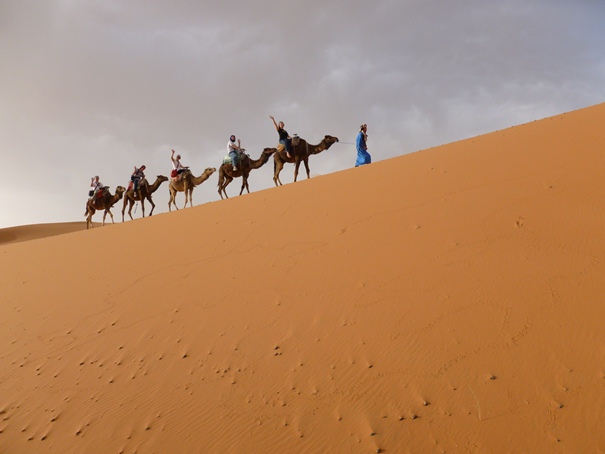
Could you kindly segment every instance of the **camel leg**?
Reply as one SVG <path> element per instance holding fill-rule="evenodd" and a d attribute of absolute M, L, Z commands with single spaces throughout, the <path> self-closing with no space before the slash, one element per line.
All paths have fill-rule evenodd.
<path fill-rule="evenodd" d="M 310 171 L 308 163 L 308 158 L 307 158 L 303 160 L 305 167 L 307 175 L 307 178 L 310 179 Z"/>
<path fill-rule="evenodd" d="M 188 199 L 189 199 L 189 184 L 188 186 L 187 181 L 185 181 L 184 186 L 184 190 L 183 190 L 185 198 L 184 208 L 186 208 Z"/>
<path fill-rule="evenodd" d="M 127 196 L 125 196 L 124 201 L 122 212 L 122 222 L 124 222 L 124 214 L 126 209 L 126 205 L 128 204 L 129 210 L 128 209 L 128 214 L 131 220 L 133 220 L 132 214 L 131 214 L 133 203 L 132 199 L 131 199 Z"/>
<path fill-rule="evenodd" d="M 275 164 L 274 175 L 273 179 L 276 186 L 282 185 L 282 183 L 279 177 L 279 175 L 284 166 L 284 165 L 283 161 L 276 159 L 274 160 Z"/>
<path fill-rule="evenodd" d="M 111 218 L 112 224 L 114 224 L 114 220 L 113 215 L 109 209 L 106 209 L 103 216 L 103 224 L 102 224 L 104 227 L 105 223 L 106 215 L 109 214 Z"/>
<path fill-rule="evenodd" d="M 150 216 L 152 216 L 153 211 L 155 207 L 155 205 L 150 197 L 149 199 L 148 197 L 148 200 L 152 207 L 150 212 L 149 215 Z"/>
<path fill-rule="evenodd" d="M 248 187 L 247 176 L 242 175 L 242 184 L 240 192 L 239 196 L 240 195 L 242 195 L 244 188 L 248 191 L 246 192 L 249 193 L 250 192 Z"/>
<path fill-rule="evenodd" d="M 145 213 L 144 200 L 141 196 L 140 198 L 142 210 L 142 215 L 143 219 L 145 217 Z"/>
<path fill-rule="evenodd" d="M 86 224 L 87 222 L 87 229 L 92 228 L 94 227 L 92 223 L 92 217 L 94 213 L 92 210 L 88 210 L 87 213 Z"/>
<path fill-rule="evenodd" d="M 170 213 L 171 209 L 171 205 L 175 204 L 174 205 L 175 209 L 179 210 L 178 209 L 178 208 L 175 200 L 177 191 L 170 187 L 169 189 L 169 193 L 170 195 L 168 204 L 169 210 Z"/>
<path fill-rule="evenodd" d="M 130 199 L 128 200 L 129 204 L 129 207 L 128 214 L 131 220 L 133 220 L 132 213 L 132 209 L 135 203 L 136 202 L 132 199 Z"/>
<path fill-rule="evenodd" d="M 128 200 L 127 196 L 124 197 L 122 212 L 122 222 L 124 222 L 124 216 L 126 208 L 126 207 Z"/>
<path fill-rule="evenodd" d="M 298 157 L 296 157 L 295 160 L 295 165 L 294 178 L 294 182 L 298 181 L 297 180 L 297 176 L 299 171 L 300 161 Z"/>
<path fill-rule="evenodd" d="M 225 177 L 225 181 L 224 181 L 222 186 L 222 190 L 226 198 L 229 198 L 226 191 L 226 187 L 233 181 L 233 178 L 226 175 Z M 222 194 L 221 197 L 222 199 Z"/>
<path fill-rule="evenodd" d="M 225 199 L 223 197 L 224 176 L 222 168 L 223 167 L 219 168 L 218 183 L 218 192 L 221 199 Z"/>

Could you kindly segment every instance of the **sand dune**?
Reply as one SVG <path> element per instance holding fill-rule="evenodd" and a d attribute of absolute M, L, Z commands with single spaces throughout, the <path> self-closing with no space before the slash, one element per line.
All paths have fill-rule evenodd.
<path fill-rule="evenodd" d="M 596 106 L 366 166 L 142 220 L 0 246 L 2 285 L 0 332 L 0 452 L 114 453 L 309 452 L 605 452 L 605 305 L 605 238 L 604 136 L 605 104 Z"/>
<path fill-rule="evenodd" d="M 0 245 L 5 244 L 14 243 L 64 234 L 80 230 L 86 229 L 86 222 L 71 222 L 69 223 L 54 223 L 29 225 L 0 229 Z M 94 223 L 95 226 L 101 223 Z"/>

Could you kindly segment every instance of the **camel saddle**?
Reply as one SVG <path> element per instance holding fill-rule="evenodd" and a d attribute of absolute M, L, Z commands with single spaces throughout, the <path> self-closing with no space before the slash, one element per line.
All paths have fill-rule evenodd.
<path fill-rule="evenodd" d="M 172 181 L 180 181 L 183 179 L 183 175 L 187 172 L 186 171 L 182 171 L 180 174 L 177 169 L 173 169 L 171 172 L 170 179 Z"/>
<path fill-rule="evenodd" d="M 231 156 L 227 155 L 225 155 L 223 159 L 223 164 L 227 164 L 231 165 L 232 164 L 232 160 Z M 245 153 L 245 149 L 241 149 L 243 150 L 240 152 L 238 152 L 238 154 L 240 161 L 246 157 L 250 157 Z"/>

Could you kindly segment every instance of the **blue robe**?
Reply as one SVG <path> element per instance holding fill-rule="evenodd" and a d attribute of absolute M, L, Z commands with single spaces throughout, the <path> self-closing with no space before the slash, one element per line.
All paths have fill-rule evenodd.
<path fill-rule="evenodd" d="M 356 141 L 357 155 L 357 159 L 355 165 L 355 167 L 362 165 L 371 163 L 371 156 L 367 151 L 367 147 L 365 139 L 363 132 L 360 131 L 357 137 Z"/>

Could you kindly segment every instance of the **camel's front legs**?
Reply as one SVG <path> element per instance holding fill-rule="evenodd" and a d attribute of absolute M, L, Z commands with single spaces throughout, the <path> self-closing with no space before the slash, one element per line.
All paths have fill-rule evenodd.
<path fill-rule="evenodd" d="M 87 225 L 87 229 L 92 228 L 94 227 L 92 223 L 92 213 L 89 213 L 86 220 Z"/>
<path fill-rule="evenodd" d="M 145 217 L 145 213 L 144 200 L 143 198 L 140 198 L 142 211 L 142 217 Z"/>
<path fill-rule="evenodd" d="M 223 184 L 220 180 L 219 182 L 218 189 L 219 197 L 220 195 L 221 199 L 224 199 L 223 194 L 224 191 Z M 225 195 L 228 199 L 228 197 L 225 191 Z"/>
<path fill-rule="evenodd" d="M 295 167 L 294 178 L 294 182 L 298 181 L 297 180 L 297 177 L 299 170 L 300 163 L 300 159 L 297 157 L 295 157 Z"/>
<path fill-rule="evenodd" d="M 250 193 L 248 185 L 248 181 L 247 176 L 242 176 L 242 180 L 243 179 L 241 188 L 239 196 L 240 195 L 242 195 L 244 189 L 246 189 L 248 194 Z"/>
<path fill-rule="evenodd" d="M 114 220 L 113 215 L 109 209 L 106 209 L 103 216 L 102 226 L 104 226 L 105 225 L 106 215 L 109 214 L 111 218 L 112 224 L 114 224 Z"/>
<path fill-rule="evenodd" d="M 185 201 L 184 208 L 186 208 L 188 200 L 191 208 L 192 206 L 192 194 L 193 190 L 192 189 L 190 190 L 186 190 L 185 193 Z"/>
<path fill-rule="evenodd" d="M 124 216 L 126 208 L 127 203 L 128 204 L 129 210 L 128 209 L 128 214 L 131 220 L 133 220 L 132 214 L 131 214 L 133 203 L 131 199 L 127 197 L 125 197 L 122 211 L 122 222 L 124 222 Z"/>
<path fill-rule="evenodd" d="M 126 206 L 128 201 L 128 197 L 125 196 L 123 202 L 122 215 L 122 222 L 124 222 L 124 216 L 126 208 Z"/>
<path fill-rule="evenodd" d="M 152 216 L 154 208 L 155 208 L 155 204 L 153 202 L 151 198 L 148 199 L 148 200 L 152 207 L 150 212 L 149 215 L 150 216 Z"/>
<path fill-rule="evenodd" d="M 310 171 L 308 163 L 308 158 L 303 160 L 304 163 L 307 175 L 307 178 L 310 179 Z"/>
<path fill-rule="evenodd" d="M 169 210 L 170 213 L 171 209 L 171 205 L 174 204 L 175 208 L 176 209 L 178 210 L 175 199 L 176 197 L 176 191 L 173 191 L 171 187 L 169 193 L 170 195 L 168 204 Z"/>
<path fill-rule="evenodd" d="M 228 177 L 230 176 L 225 175 L 225 177 L 224 181 L 219 183 L 219 194 L 222 200 L 223 198 L 223 193 L 227 199 L 228 198 L 229 198 L 226 191 L 226 187 L 232 182 L 233 178 Z"/>
<path fill-rule="evenodd" d="M 129 202 L 129 207 L 128 214 L 131 220 L 133 220 L 132 211 L 132 209 L 135 203 L 134 200 L 130 200 L 129 198 L 128 204 Z"/>
<path fill-rule="evenodd" d="M 185 181 L 183 190 L 185 197 L 184 209 L 185 208 L 186 208 L 188 200 L 192 200 L 192 192 L 193 188 L 190 188 L 188 183 Z M 176 207 L 176 202 L 175 205 Z"/>
<path fill-rule="evenodd" d="M 282 185 L 282 183 L 279 177 L 279 175 L 284 166 L 284 163 L 280 160 L 276 160 L 276 165 L 273 179 L 276 186 Z"/>

